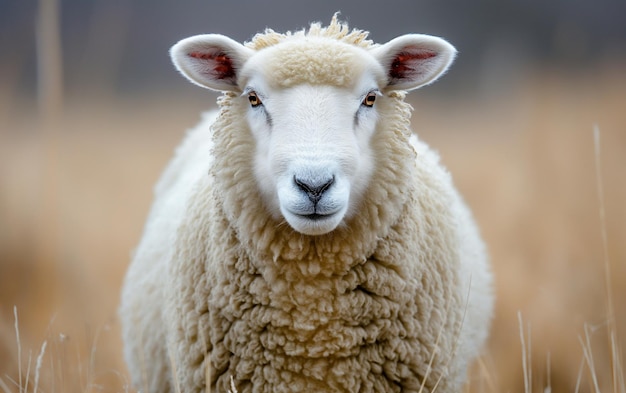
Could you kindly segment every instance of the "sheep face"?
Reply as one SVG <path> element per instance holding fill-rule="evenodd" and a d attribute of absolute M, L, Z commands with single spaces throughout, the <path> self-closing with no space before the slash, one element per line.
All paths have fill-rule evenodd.
<path fill-rule="evenodd" d="M 347 217 L 353 214 L 361 196 L 366 188 L 372 172 L 373 158 L 369 142 L 375 130 L 377 117 L 376 109 L 363 102 L 371 102 L 378 93 L 376 85 L 368 83 L 364 89 L 342 89 L 330 86 L 301 85 L 278 91 L 267 88 L 261 81 L 251 81 L 247 95 L 257 103 L 261 97 L 263 104 L 251 105 L 248 112 L 248 123 L 257 143 L 254 169 L 257 181 L 266 204 L 275 216 L 280 215 L 296 230 L 306 235 L 318 235 L 332 231 Z"/>
<path fill-rule="evenodd" d="M 245 117 L 256 146 L 253 165 L 257 186 L 270 214 L 280 220 L 284 219 L 295 230 L 306 235 L 321 235 L 331 232 L 356 213 L 370 182 L 376 163 L 371 141 L 381 117 L 375 101 L 385 99 L 385 94 L 392 90 L 409 90 L 432 82 L 447 69 L 454 56 L 454 49 L 442 39 L 420 35 L 402 36 L 384 45 L 365 49 L 329 38 L 313 37 L 291 37 L 275 45 L 256 51 L 220 35 L 204 35 L 188 38 L 175 45 L 171 52 L 176 67 L 192 82 L 211 89 L 237 92 L 246 109 Z"/>
<path fill-rule="evenodd" d="M 262 50 L 249 59 L 240 72 L 240 83 L 243 88 L 242 98 L 248 100 L 247 121 L 256 142 L 256 149 L 254 170 L 258 185 L 266 205 L 276 218 L 286 220 L 292 228 L 306 235 L 321 235 L 333 230 L 356 211 L 363 192 L 367 187 L 373 168 L 373 156 L 370 146 L 370 140 L 376 128 L 377 112 L 374 104 L 384 77 L 382 66 L 364 50 L 329 39 L 317 39 L 304 42 L 296 40 Z"/>

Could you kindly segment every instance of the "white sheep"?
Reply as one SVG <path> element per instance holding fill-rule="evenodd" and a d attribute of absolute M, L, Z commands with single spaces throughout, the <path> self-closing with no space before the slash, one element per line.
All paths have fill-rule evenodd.
<path fill-rule="evenodd" d="M 219 116 L 207 118 L 189 133 L 156 187 L 155 200 L 142 239 L 125 280 L 120 311 L 126 358 L 134 386 L 146 392 L 227 392 L 232 384 L 241 392 L 459 392 L 470 363 L 479 353 L 488 333 L 493 306 L 491 280 L 484 247 L 470 213 L 434 153 L 410 131 L 410 106 L 404 102 L 405 92 L 432 82 L 445 72 L 455 56 L 455 49 L 441 38 L 407 34 L 380 46 L 370 42 L 365 31 L 351 30 L 335 17 L 327 28 L 313 23 L 307 31 L 281 34 L 269 30 L 243 45 L 221 35 L 199 35 L 182 40 L 171 49 L 172 61 L 183 75 L 200 86 L 225 92 L 219 101 Z"/>

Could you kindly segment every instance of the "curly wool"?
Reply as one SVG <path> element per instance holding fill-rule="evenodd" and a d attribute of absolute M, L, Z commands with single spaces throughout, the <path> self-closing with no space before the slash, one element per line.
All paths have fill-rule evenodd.
<path fill-rule="evenodd" d="M 348 25 L 339 21 L 338 16 L 337 12 L 333 17 L 329 26 L 324 27 L 319 23 L 312 23 L 308 30 L 302 30 L 294 32 L 278 33 L 271 29 L 267 29 L 264 33 L 256 34 L 250 42 L 243 44 L 253 50 L 259 50 L 271 47 L 290 39 L 309 38 L 330 38 L 336 41 L 363 48 L 370 48 L 379 46 L 372 41 L 367 39 L 369 33 L 358 29 L 350 29 Z"/>
<path fill-rule="evenodd" d="M 378 46 L 371 41 L 366 39 L 369 33 L 359 30 L 350 31 L 347 25 L 338 21 L 337 14 L 332 19 L 330 26 L 323 28 L 317 23 L 312 24 L 308 31 L 303 30 L 298 32 L 281 34 L 269 29 L 263 34 L 257 34 L 246 46 L 256 51 L 270 48 L 275 49 L 280 44 L 279 50 L 266 59 L 265 67 L 270 70 L 269 75 L 277 87 L 286 88 L 302 83 L 341 86 L 351 85 L 354 79 L 358 73 L 354 70 L 359 64 L 354 52 L 347 47 L 356 47 L 368 49 Z M 328 40 L 332 40 L 333 44 L 328 46 Z M 302 45 L 303 41 L 307 44 Z"/>
<path fill-rule="evenodd" d="M 177 349 L 178 371 L 181 384 L 201 392 L 205 384 L 206 362 L 210 360 L 210 386 L 217 391 L 227 391 L 232 376 L 239 392 L 252 391 L 252 386 L 262 387 L 259 391 L 385 391 L 419 391 L 421 384 L 430 392 L 443 375 L 439 388 L 457 384 L 465 369 L 445 369 L 454 351 L 454 335 L 439 335 L 441 331 L 460 332 L 461 293 L 454 292 L 458 260 L 453 229 L 456 225 L 449 209 L 448 176 L 442 172 L 433 175 L 436 163 L 425 161 L 423 167 L 414 165 L 416 153 L 408 143 L 410 110 L 401 93 L 388 97 L 374 142 L 378 166 L 358 214 L 331 234 L 307 238 L 268 216 L 257 192 L 250 159 L 254 146 L 233 96 L 227 94 L 220 100 L 221 112 L 213 128 L 215 162 L 210 175 L 194 192 L 188 212 L 178 234 L 177 246 L 171 269 L 168 302 L 176 338 L 169 345 Z"/>

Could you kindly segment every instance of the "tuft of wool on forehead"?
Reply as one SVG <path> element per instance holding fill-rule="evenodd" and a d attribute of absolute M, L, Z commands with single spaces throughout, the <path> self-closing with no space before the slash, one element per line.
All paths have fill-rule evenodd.
<path fill-rule="evenodd" d="M 320 23 L 312 23 L 308 31 L 305 29 L 293 32 L 279 33 L 271 29 L 266 29 L 264 33 L 256 34 L 251 41 L 245 43 L 246 46 L 254 50 L 260 50 L 277 44 L 289 39 L 298 38 L 311 37 L 330 38 L 344 43 L 353 45 L 364 48 L 370 48 L 376 46 L 372 41 L 367 39 L 369 32 L 356 29 L 351 30 L 346 22 L 339 21 L 338 13 L 335 13 L 328 27 L 322 27 Z"/>
<path fill-rule="evenodd" d="M 363 51 L 376 46 L 372 41 L 367 39 L 368 32 L 355 29 L 350 30 L 347 24 L 338 20 L 336 13 L 329 26 L 323 27 L 318 23 L 313 23 L 308 30 L 302 30 L 294 32 L 280 33 L 268 29 L 265 33 L 256 35 L 246 46 L 257 51 L 266 53 L 262 67 L 265 71 L 267 83 L 278 88 L 286 88 L 305 83 L 317 85 L 327 85 L 341 87 L 347 87 L 353 85 L 364 66 L 363 61 Z"/>

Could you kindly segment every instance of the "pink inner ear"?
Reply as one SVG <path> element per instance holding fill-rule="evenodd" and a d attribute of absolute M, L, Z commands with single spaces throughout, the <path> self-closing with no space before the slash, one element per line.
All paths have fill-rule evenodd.
<path fill-rule="evenodd" d="M 389 72 L 389 76 L 393 79 L 405 79 L 411 75 L 420 73 L 419 67 L 421 62 L 423 61 L 437 56 L 437 52 L 425 49 L 419 49 L 409 52 L 402 52 L 397 55 L 392 62 Z"/>
<path fill-rule="evenodd" d="M 235 76 L 235 72 L 232 61 L 224 52 L 191 52 L 187 55 L 196 59 L 206 60 L 206 66 L 208 66 L 210 74 L 217 79 L 233 79 Z"/>

